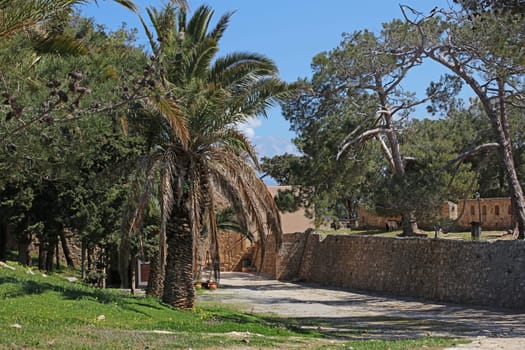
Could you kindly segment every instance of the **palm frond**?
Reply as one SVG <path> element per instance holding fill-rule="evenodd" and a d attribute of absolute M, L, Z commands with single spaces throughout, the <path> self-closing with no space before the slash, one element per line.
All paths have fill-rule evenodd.
<path fill-rule="evenodd" d="M 236 93 L 229 102 L 232 107 L 231 110 L 238 113 L 237 118 L 241 120 L 257 115 L 267 116 L 266 111 L 270 108 L 278 103 L 291 97 L 297 90 L 289 85 L 285 82 L 277 78 L 273 78 L 251 79 L 248 78 L 244 81 L 239 83 L 238 87 L 235 91 Z"/>
<path fill-rule="evenodd" d="M 0 0 L 0 37 L 7 37 L 17 32 L 34 26 L 53 17 L 58 13 L 69 9 L 73 6 L 88 3 L 90 0 Z M 138 8 L 132 0 L 112 0 L 136 13 L 138 12 Z"/>
<path fill-rule="evenodd" d="M 51 18 L 59 12 L 69 9 L 71 6 L 86 3 L 88 0 L 0 0 L 0 37 L 7 37 L 18 31 L 32 27 L 41 22 Z"/>
<path fill-rule="evenodd" d="M 205 5 L 201 5 L 200 7 L 196 9 L 187 25 L 186 24 L 185 30 L 186 34 L 190 37 L 193 43 L 201 42 L 206 39 L 206 34 L 208 30 L 210 22 L 214 12 L 210 7 Z M 180 12 L 185 12 L 184 10 Z"/>
<path fill-rule="evenodd" d="M 233 11 L 231 12 L 227 12 L 226 14 L 222 15 L 220 19 L 218 21 L 215 27 L 207 36 L 215 40 L 215 41 L 219 41 L 222 37 L 228 26 L 230 22 L 231 18 L 235 12 Z"/>
<path fill-rule="evenodd" d="M 242 132 L 237 129 L 233 128 L 227 128 L 220 138 L 222 143 L 227 146 L 227 149 L 237 154 L 242 156 L 243 152 L 253 163 L 258 170 L 259 165 L 256 151 L 254 147 L 248 138 Z"/>
<path fill-rule="evenodd" d="M 152 193 L 157 162 L 155 158 L 145 158 L 138 165 L 138 169 L 144 170 L 142 175 L 139 171 L 130 185 L 130 194 L 123 213 L 120 242 L 121 246 L 121 253 L 128 255 L 131 237 L 137 234 L 139 239 L 139 245 L 140 255 L 144 256 L 143 249 L 142 228 L 144 220 L 144 216 L 149 207 L 149 203 Z M 127 261 L 130 257 L 122 256 L 121 258 Z"/>
<path fill-rule="evenodd" d="M 189 4 L 187 0 L 170 0 L 170 3 L 177 8 L 181 10 L 188 11 L 189 11 Z"/>
<path fill-rule="evenodd" d="M 138 13 L 139 11 L 137 5 L 131 0 L 112 0 L 115 2 L 128 9 L 133 12 Z"/>
<path fill-rule="evenodd" d="M 254 241 L 254 236 L 252 232 L 245 226 L 241 225 L 236 216 L 237 216 L 235 211 L 232 207 L 228 207 L 217 211 L 215 215 L 217 228 L 219 232 L 235 232 L 246 238 L 253 243 Z"/>
<path fill-rule="evenodd" d="M 207 78 L 208 73 L 210 65 L 212 61 L 219 49 L 216 42 L 210 39 L 205 39 L 205 40 L 196 45 L 187 56 L 187 67 L 185 70 L 185 81 L 188 82 L 196 78 Z"/>
<path fill-rule="evenodd" d="M 213 167 L 210 168 L 210 174 L 216 187 L 228 200 L 231 205 L 239 214 L 240 223 L 251 223 L 255 229 L 254 233 L 258 235 L 261 243 L 261 251 L 263 258 L 266 250 L 266 235 L 271 234 L 274 236 L 278 246 L 280 246 L 282 237 L 282 232 L 279 212 L 276 204 L 272 196 L 263 182 L 257 176 L 253 168 L 250 166 L 239 157 L 229 152 L 214 152 L 212 161 Z"/>
<path fill-rule="evenodd" d="M 221 84 L 221 86 L 231 86 L 238 82 L 242 81 L 247 77 L 255 77 L 274 76 L 278 73 L 278 69 L 274 62 L 265 56 L 256 53 L 240 52 L 236 52 L 216 59 L 211 68 L 210 79 L 216 83 Z"/>
<path fill-rule="evenodd" d="M 178 106 L 176 102 L 171 99 L 164 94 L 163 94 L 152 97 L 150 101 L 159 112 L 169 125 L 171 135 L 175 136 L 176 140 L 181 143 L 182 147 L 187 147 L 189 140 L 189 134 L 185 117 Z"/>
<path fill-rule="evenodd" d="M 63 34 L 52 34 L 50 35 L 35 35 L 32 39 L 35 48 L 38 52 L 43 53 L 57 53 L 63 55 L 78 56 L 87 54 L 88 50 L 83 43 L 79 40 L 71 36 Z"/>
<path fill-rule="evenodd" d="M 159 53 L 160 48 L 153 34 L 149 29 L 143 17 L 139 15 L 139 19 L 145 32 L 147 38 L 151 48 L 154 55 L 158 56 L 160 52 Z M 145 10 L 147 14 L 151 23 L 154 23 L 155 18 L 154 14 L 154 10 L 153 10 L 149 8 Z M 156 26 L 155 29 L 157 29 Z"/>

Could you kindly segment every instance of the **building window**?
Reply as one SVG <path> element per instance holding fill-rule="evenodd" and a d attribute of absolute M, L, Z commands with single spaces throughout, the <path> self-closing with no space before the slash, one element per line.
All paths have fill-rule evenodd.
<path fill-rule="evenodd" d="M 475 214 L 475 207 L 476 206 L 472 205 L 471 204 L 470 211 L 471 216 L 474 216 Z"/>
<path fill-rule="evenodd" d="M 485 216 L 487 215 L 487 209 L 486 205 L 483 205 L 482 210 L 482 215 Z"/>
<path fill-rule="evenodd" d="M 497 204 L 494 209 L 495 215 L 497 216 L 501 215 L 500 214 L 499 206 Z"/>

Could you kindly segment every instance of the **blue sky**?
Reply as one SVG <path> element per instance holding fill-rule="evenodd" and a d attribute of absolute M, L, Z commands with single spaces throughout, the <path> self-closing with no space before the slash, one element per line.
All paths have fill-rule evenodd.
<path fill-rule="evenodd" d="M 310 65 L 312 57 L 321 52 L 336 48 L 344 32 L 350 33 L 363 28 L 378 32 L 382 23 L 401 17 L 398 0 L 370 0 L 366 1 L 338 0 L 315 1 L 309 0 L 215 0 L 201 1 L 189 0 L 190 8 L 194 9 L 203 4 L 208 5 L 214 9 L 216 19 L 227 11 L 236 11 L 222 40 L 219 55 L 234 51 L 244 51 L 257 52 L 268 56 L 277 63 L 282 78 L 290 82 L 303 77 L 311 77 Z M 294 135 L 289 130 L 289 123 L 281 116 L 280 109 L 276 107 L 270 111 L 268 119 L 253 120 L 243 129 L 253 141 L 260 156 L 270 156 L 295 151 L 291 141 Z M 93 4 L 81 7 L 83 15 L 90 17 L 94 17 L 97 23 L 106 25 L 110 29 L 117 29 L 125 21 L 129 28 L 140 28 L 140 23 L 135 15 L 110 1 L 99 0 L 97 5 Z M 435 66 L 427 65 L 410 75 L 405 88 L 422 94 L 431 79 L 437 79 L 442 70 Z M 427 14 L 434 6 L 447 7 L 450 0 L 405 0 L 401 2 Z M 152 6 L 161 7 L 167 1 L 159 0 L 135 0 L 143 15 L 146 7 Z M 423 109 L 416 111 L 417 117 L 425 117 Z M 145 36 L 140 31 L 138 40 L 145 43 Z"/>

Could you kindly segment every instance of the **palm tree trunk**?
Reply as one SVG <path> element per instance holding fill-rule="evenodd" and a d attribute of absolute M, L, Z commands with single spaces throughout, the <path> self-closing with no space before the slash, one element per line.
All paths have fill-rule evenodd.
<path fill-rule="evenodd" d="M 188 210 L 183 204 L 173 208 L 172 212 L 168 221 L 166 229 L 167 243 L 167 252 L 165 272 L 164 290 L 162 301 L 178 309 L 193 309 L 195 301 L 195 292 L 193 284 L 193 252 L 194 243 L 190 223 L 190 215 Z"/>
<path fill-rule="evenodd" d="M 161 259 L 160 252 L 154 255 L 150 260 L 150 273 L 146 290 L 146 295 L 153 297 L 161 298 L 163 294 L 164 274 L 164 269 Z"/>

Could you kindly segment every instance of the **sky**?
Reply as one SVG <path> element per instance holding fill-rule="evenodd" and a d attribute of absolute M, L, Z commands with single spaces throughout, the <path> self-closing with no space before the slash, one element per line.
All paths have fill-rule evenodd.
<path fill-rule="evenodd" d="M 326 0 L 322 1 L 302 0 L 215 0 L 203 1 L 189 0 L 190 11 L 204 4 L 214 9 L 216 19 L 226 12 L 235 11 L 227 31 L 220 42 L 221 46 L 218 55 L 239 51 L 256 52 L 267 56 L 276 62 L 283 80 L 292 82 L 300 78 L 310 78 L 312 74 L 310 65 L 313 57 L 320 52 L 329 51 L 337 46 L 342 38 L 342 34 L 367 29 L 376 32 L 381 31 L 381 24 L 402 16 L 399 6 L 400 2 L 426 14 L 436 6 L 447 8 L 451 0 L 405 0 L 401 2 L 396 0 Z M 256 118 L 241 128 L 255 145 L 260 157 L 297 152 L 291 141 L 294 135 L 289 129 L 289 123 L 283 118 L 279 106 L 269 111 L 268 118 Z M 98 0 L 98 4 L 85 5 L 80 8 L 83 15 L 94 18 L 96 23 L 105 25 L 109 30 L 116 30 L 125 22 L 128 28 L 141 28 L 140 22 L 135 14 L 108 0 Z M 422 95 L 430 80 L 437 80 L 442 71 L 439 67 L 427 64 L 410 74 L 404 88 Z M 145 8 L 152 6 L 159 8 L 167 2 L 164 0 L 134 0 L 140 9 L 141 14 L 145 16 Z M 138 42 L 146 45 L 145 35 L 139 30 Z M 425 117 L 424 109 L 416 110 L 417 118 Z"/>

